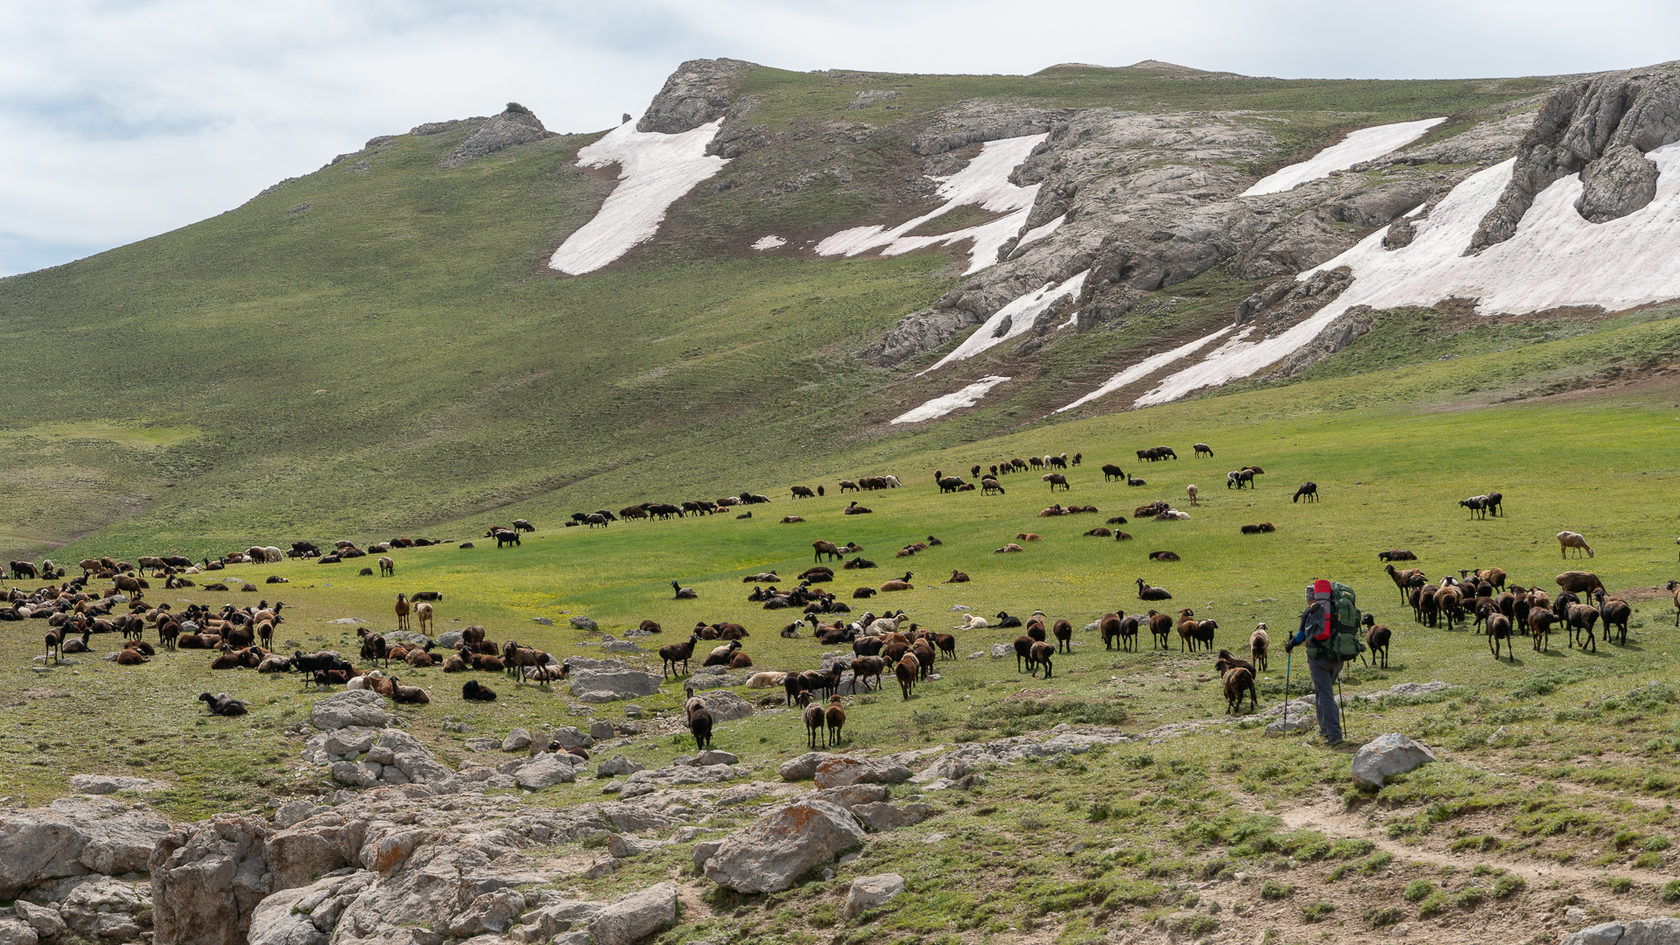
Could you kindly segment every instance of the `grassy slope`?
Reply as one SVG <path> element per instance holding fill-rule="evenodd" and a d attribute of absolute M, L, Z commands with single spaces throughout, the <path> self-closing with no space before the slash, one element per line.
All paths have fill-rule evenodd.
<path fill-rule="evenodd" d="M 465 518 L 470 528 L 533 496 L 536 515 L 587 504 L 601 493 L 657 489 L 676 480 L 726 488 L 744 464 L 781 466 L 874 442 L 903 397 L 878 391 L 895 376 L 854 364 L 848 354 L 949 287 L 954 274 L 943 254 L 893 260 L 811 261 L 738 254 L 762 232 L 821 233 L 878 216 L 894 181 L 920 174 L 907 142 L 929 113 L 950 102 L 988 97 L 1050 107 L 1252 110 L 1279 139 L 1278 164 L 1344 125 L 1484 108 L 1544 88 L 1544 80 L 1383 83 L 1167 78 L 1122 70 L 1057 69 L 1032 77 L 887 76 L 759 70 L 748 74 L 740 92 L 754 97 L 753 122 L 795 132 L 787 146 L 741 158 L 720 180 L 818 165 L 838 154 L 854 177 L 760 200 L 740 188 L 698 194 L 677 208 L 667 232 L 620 267 L 582 279 L 557 279 L 541 270 L 546 251 L 591 214 L 611 182 L 571 166 L 582 136 L 558 136 L 445 172 L 436 166 L 466 132 L 396 137 L 201 223 L 70 265 L 0 281 L 0 427 L 11 447 L 0 460 L 0 545 L 32 558 L 91 532 L 63 554 L 100 549 L 130 554 L 160 542 L 195 556 L 249 543 L 249 536 L 413 531 Z M 820 131 L 834 119 L 877 127 L 874 137 L 855 148 Z M 966 420 L 952 435 L 998 432 L 1029 418 L 1018 412 Z M 1243 286 L 1223 285 L 1186 318 L 1220 318 Z M 904 97 L 869 109 L 845 109 L 858 88 L 896 88 Z M 1072 346 L 1094 357 L 1118 344 L 1148 343 L 1128 335 Z M 1057 381 L 1032 388 L 1022 402 L 1055 406 Z M 694 450 L 695 429 L 706 429 L 706 449 Z"/>
<path fill-rule="evenodd" d="M 401 551 L 396 579 L 359 578 L 346 566 L 295 564 L 238 569 L 243 575 L 286 574 L 283 646 L 350 645 L 349 632 L 326 621 L 354 615 L 384 626 L 393 590 L 441 589 L 443 627 L 471 621 L 563 654 L 591 652 L 563 618 L 587 613 L 616 635 L 647 616 L 663 622 L 668 641 L 696 619 L 743 621 L 760 668 L 812 666 L 820 647 L 774 633 L 789 616 L 744 604 L 743 572 L 805 567 L 811 538 L 857 539 L 882 568 L 842 574 L 838 587 L 883 581 L 898 563 L 891 549 L 934 532 L 945 544 L 910 560 L 919 588 L 883 601 L 938 629 L 952 625 L 951 604 L 1090 620 L 1108 608 L 1138 609 L 1129 584 L 1135 576 L 1171 587 L 1178 603 L 1220 621 L 1219 646 L 1239 646 L 1256 620 L 1287 628 L 1303 582 L 1324 573 L 1352 582 L 1364 606 L 1397 631 L 1390 669 L 1350 668 L 1350 692 L 1438 678 L 1465 687 L 1447 698 L 1350 710 L 1352 735 L 1402 730 L 1433 744 L 1443 759 L 1370 796 L 1346 788 L 1345 757 L 1239 726 L 996 773 L 980 791 L 932 798 L 942 814 L 921 827 L 884 836 L 834 884 L 812 884 L 759 900 L 714 895 L 687 912 L 675 939 L 728 925 L 757 941 L 804 941 L 831 931 L 847 878 L 896 868 L 918 893 L 880 916 L 895 940 L 1092 940 L 1103 931 L 1156 924 L 1221 940 L 1252 940 L 1256 921 L 1303 941 L 1322 930 L 1346 938 L 1397 921 L 1423 922 L 1444 940 L 1524 940 L 1547 931 L 1564 902 L 1631 915 L 1659 910 L 1679 784 L 1669 770 L 1676 741 L 1672 604 L 1657 588 L 1674 575 L 1672 521 L 1651 501 L 1672 491 L 1680 393 L 1670 381 L 1533 402 L 1499 402 L 1555 383 L 1558 365 L 1664 349 L 1679 329 L 1672 317 L 1622 323 L 1595 335 L 1069 423 L 970 446 L 941 447 L 931 433 L 852 454 L 859 470 L 893 469 L 908 487 L 864 496 L 874 515 L 842 517 L 839 495 L 796 503 L 768 481 L 751 482 L 776 496 L 753 516 L 540 531 L 521 547 Z M 22 668 L 41 624 L 28 623 L 0 637 L 0 728 L 28 735 L 0 744 L 0 792 L 38 801 L 61 792 L 67 774 L 93 767 L 162 776 L 174 785 L 158 803 L 176 817 L 259 807 L 267 797 L 322 791 L 320 772 L 301 768 L 284 728 L 301 718 L 310 700 L 292 680 L 209 673 L 204 655 L 173 653 L 138 671 L 90 661 L 34 675 Z M 1083 631 L 1051 680 L 1023 680 L 1008 661 L 959 658 L 907 703 L 888 695 L 851 698 L 851 748 L 897 750 L 1032 730 L 1062 721 L 1115 724 L 1141 732 L 1169 722 L 1223 717 L 1206 655 L 1106 653 Z M 1521 640 L 1515 662 L 1494 664 L 1480 636 L 1415 627 L 1379 568 L 1374 550 L 1410 546 L 1433 577 L 1460 567 L 1500 565 L 1519 583 L 1545 585 L 1563 568 L 1551 533 L 1564 526 L 1587 532 L 1599 554 L 1588 565 L 1637 601 L 1630 646 L 1536 654 Z M 561 695 L 496 683 L 504 698 L 489 708 L 462 704 L 454 678 L 429 670 L 405 675 L 433 689 L 434 705 L 405 713 L 412 730 L 458 760 L 467 733 L 584 722 Z M 1099 505 L 1102 516 L 1035 519 L 1048 494 L 1032 475 L 1007 479 L 1008 496 L 936 495 L 930 470 L 1062 449 L 1085 453 L 1068 500 Z M 723 728 L 718 742 L 764 773 L 804 747 L 796 717 L 771 711 Z M 1120 544 L 1078 536 L 1103 518 L 1155 497 L 1178 498 L 1192 481 L 1208 496 L 1187 523 L 1130 522 L 1136 541 Z M 94 746 L 64 730 L 61 700 L 90 696 L 146 709 L 107 720 L 117 734 Z M 686 843 L 631 864 L 617 877 L 566 885 L 597 896 L 685 872 Z M 253 716 L 231 724 L 196 716 L 192 694 L 225 688 L 253 701 Z M 1506 494 L 1507 518 L 1469 521 L 1454 499 L 1493 487 Z M 1218 488 L 1224 470 L 1249 461 L 1268 470 L 1253 493 Z M 1182 461 L 1134 467 L 1131 451 L 1160 441 L 1181 447 Z M 663 764 L 683 741 L 652 736 L 621 750 Z M 1115 459 L 1151 483 L 1142 489 L 1102 482 L 1097 465 Z M 959 633 L 962 656 L 1012 638 L 1006 630 Z M 1045 536 L 1020 556 L 989 553 L 1023 529 Z M 537 803 L 566 803 L 598 796 L 589 784 L 546 792 Z M 1282 660 L 1261 681 L 1262 706 L 1282 696 Z M 1323 503 L 1289 503 L 1294 483 L 1317 480 Z M 672 713 L 681 695 L 673 685 L 642 705 Z M 670 601 L 670 578 L 699 588 L 698 602 Z M 1273 520 L 1276 535 L 1238 536 L 1239 523 Z M 1181 564 L 1147 564 L 1154 548 L 1178 550 Z M 958 566 L 975 578 L 962 588 L 936 582 Z M 1213 443 L 1216 460 L 1190 458 L 1191 440 Z M 1400 895 L 1420 879 L 1443 898 Z M 797 510 L 808 522 L 783 526 L 776 518 Z"/>

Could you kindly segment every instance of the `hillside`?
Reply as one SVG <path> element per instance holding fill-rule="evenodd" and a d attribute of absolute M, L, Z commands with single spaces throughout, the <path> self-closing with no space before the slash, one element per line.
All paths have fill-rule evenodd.
<path fill-rule="evenodd" d="M 1487 298 L 1488 310 L 1543 314 L 1491 331 L 1494 346 L 1597 329 L 1596 313 L 1679 295 L 1664 264 L 1672 76 L 1664 68 L 1587 78 L 1393 82 L 1265 80 L 1147 63 L 1124 69 L 1061 65 L 1030 77 L 795 73 L 725 60 L 686 63 L 642 117 L 605 135 L 553 135 L 523 108 L 384 137 L 216 218 L 66 266 L 0 281 L 0 427 L 7 442 L 1 542 L 14 556 L 169 548 L 195 557 L 306 534 L 473 531 L 520 513 L 543 517 L 644 498 L 728 494 L 927 447 L 1194 394 L 1205 386 L 1439 358 L 1456 345 L 1454 296 Z M 1575 270 L 1551 264 L 1529 222 L 1567 217 L 1570 175 L 1585 165 L 1597 216 Z M 1638 277 L 1583 278 L 1620 253 L 1637 260 Z M 1241 196 L 1278 170 L 1303 183 L 1267 195 Z M 1342 146 L 1354 168 L 1322 177 L 1335 161 L 1318 155 Z M 1489 246 L 1469 262 L 1452 260 L 1472 235 Z M 1393 220 L 1413 242 L 1382 253 Z M 1497 214 L 1508 230 L 1462 231 Z M 1396 324 L 1367 310 L 1407 310 Z"/>

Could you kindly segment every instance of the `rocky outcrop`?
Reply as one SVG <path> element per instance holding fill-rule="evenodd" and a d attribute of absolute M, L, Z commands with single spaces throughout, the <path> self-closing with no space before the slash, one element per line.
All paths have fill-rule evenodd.
<path fill-rule="evenodd" d="M 1614 219 L 1645 206 L 1654 194 L 1655 168 L 1642 155 L 1680 139 L 1680 78 L 1671 67 L 1657 70 L 1610 73 L 1575 82 L 1548 97 L 1519 146 L 1511 179 L 1496 205 L 1484 217 L 1468 248 L 1472 253 L 1510 238 L 1538 194 L 1556 181 L 1580 172 L 1590 184 L 1576 208 L 1593 223 Z"/>
<path fill-rule="evenodd" d="M 670 134 L 682 133 L 723 117 L 729 110 L 733 100 L 734 85 L 741 74 L 760 67 L 753 63 L 725 58 L 691 60 L 683 63 L 667 80 L 637 124 L 636 131 Z"/>
<path fill-rule="evenodd" d="M 1608 922 L 1583 929 L 1565 938 L 1561 945 L 1673 945 L 1680 940 L 1680 918 L 1666 917 L 1634 920 L 1626 922 Z"/>
<path fill-rule="evenodd" d="M 850 812 L 823 800 L 799 800 L 777 808 L 750 826 L 727 837 L 704 864 L 705 875 L 714 882 L 739 892 L 752 893 L 776 892 L 789 888 L 805 871 L 832 861 L 836 855 L 862 843 L 866 835 Z"/>
<path fill-rule="evenodd" d="M 382 728 L 388 724 L 390 718 L 385 698 L 378 693 L 366 690 L 347 690 L 317 700 L 311 710 L 311 723 L 320 730 L 330 732 L 353 726 L 360 727 Z"/>
<path fill-rule="evenodd" d="M 667 881 L 625 897 L 601 910 L 587 926 L 594 945 L 634 945 L 676 922 L 678 897 L 676 883 Z"/>
<path fill-rule="evenodd" d="M 458 167 L 506 149 L 552 136 L 533 112 L 511 102 L 504 112 L 485 120 L 449 155 L 439 165 L 446 170 Z"/>
<path fill-rule="evenodd" d="M 151 854 L 152 896 L 154 907 L 154 941 L 159 945 L 240 945 L 244 943 L 254 909 L 275 889 L 267 842 L 274 830 L 262 820 L 231 815 L 218 815 L 200 824 L 179 827 L 159 841 Z M 338 864 L 322 864 L 331 869 Z"/>
<path fill-rule="evenodd" d="M 566 660 L 572 681 L 572 694 L 582 702 L 591 703 L 607 702 L 632 697 L 654 695 L 664 678 L 659 675 L 633 669 L 618 660 L 594 660 L 573 657 Z"/>
<path fill-rule="evenodd" d="M 112 800 L 79 797 L 57 800 L 45 808 L 0 814 L 0 899 L 12 899 L 48 881 L 99 874 L 116 875 L 145 872 L 155 843 L 171 833 L 170 825 L 156 815 Z"/>
<path fill-rule="evenodd" d="M 1058 122 L 1066 119 L 1071 113 L 1064 110 L 1055 111 L 994 101 L 981 100 L 963 102 L 940 111 L 914 139 L 911 146 L 916 154 L 924 156 L 940 155 L 976 143 L 1048 133 Z"/>

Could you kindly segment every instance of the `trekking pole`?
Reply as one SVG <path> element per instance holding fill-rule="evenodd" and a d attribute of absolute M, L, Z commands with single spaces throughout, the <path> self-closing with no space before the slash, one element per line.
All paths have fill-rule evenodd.
<path fill-rule="evenodd" d="M 1345 698 L 1342 691 L 1342 683 L 1341 668 L 1339 665 L 1336 676 L 1338 720 L 1338 725 L 1342 731 L 1342 736 L 1344 740 L 1347 738 L 1344 707 L 1345 707 Z"/>
<path fill-rule="evenodd" d="M 1288 718 L 1290 683 L 1290 675 L 1292 660 L 1292 652 L 1290 648 L 1286 648 L 1286 682 L 1284 706 L 1283 721 L 1284 732 L 1288 732 Z"/>

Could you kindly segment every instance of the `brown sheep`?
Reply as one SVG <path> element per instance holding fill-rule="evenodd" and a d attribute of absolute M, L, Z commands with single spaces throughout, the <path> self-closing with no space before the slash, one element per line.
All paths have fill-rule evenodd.
<path fill-rule="evenodd" d="M 1223 689 L 1228 703 L 1227 714 L 1239 714 L 1245 691 L 1250 701 L 1250 711 L 1257 711 L 1257 692 L 1254 669 L 1244 666 L 1233 666 L 1223 672 L 1222 679 Z"/>
<path fill-rule="evenodd" d="M 714 718 L 704 702 L 697 697 L 690 697 L 685 704 L 685 714 L 688 727 L 695 740 L 697 750 L 704 751 L 711 747 Z"/>
<path fill-rule="evenodd" d="M 970 576 L 966 573 L 959 570 L 953 570 L 952 575 L 945 583 L 965 583 L 970 582 Z"/>
<path fill-rule="evenodd" d="M 1176 553 L 1168 550 L 1157 550 L 1149 553 L 1149 559 L 1153 561 L 1158 561 L 1173 562 L 1181 560 L 1180 556 Z"/>
<path fill-rule="evenodd" d="M 1379 559 L 1385 562 L 1417 560 L 1415 554 L 1409 550 L 1401 549 L 1393 549 L 1380 552 L 1376 555 Z"/>
<path fill-rule="evenodd" d="M 1156 648 L 1164 649 L 1169 648 L 1169 638 L 1174 626 L 1174 620 L 1170 614 L 1159 613 L 1154 610 L 1148 610 L 1149 624 Z"/>
<path fill-rule="evenodd" d="M 381 576 L 394 576 L 394 560 L 388 556 L 380 556 L 377 561 L 379 570 Z"/>
<path fill-rule="evenodd" d="M 1056 653 L 1056 647 L 1046 642 L 1032 644 L 1028 661 L 1029 669 L 1032 675 L 1037 676 L 1037 667 L 1042 666 L 1044 671 L 1044 678 L 1049 679 L 1052 675 L 1053 666 L 1052 661 Z"/>
<path fill-rule="evenodd" d="M 802 715 L 803 722 L 807 730 L 807 747 L 813 750 L 818 748 L 818 737 L 824 735 L 825 719 L 825 713 L 822 706 L 815 704 L 809 704 L 804 709 Z M 802 702 L 809 700 L 809 694 L 802 692 L 799 697 Z M 827 740 L 824 736 L 822 748 L 827 746 Z"/>
<path fill-rule="evenodd" d="M 1138 586 L 1138 599 L 1148 601 L 1156 601 L 1173 599 L 1171 593 L 1161 587 L 1147 585 L 1143 579 L 1135 579 Z"/>
<path fill-rule="evenodd" d="M 1262 622 L 1251 635 L 1250 642 L 1251 659 L 1259 671 L 1265 671 L 1267 667 L 1269 646 L 1268 626 Z"/>
<path fill-rule="evenodd" d="M 900 684 L 903 699 L 908 700 L 920 674 L 920 666 L 915 656 L 909 653 L 905 653 L 895 666 L 895 676 Z"/>
<path fill-rule="evenodd" d="M 1112 537 L 1113 531 L 1107 527 L 1099 526 L 1082 533 L 1086 537 L 1094 537 L 1107 538 Z"/>
<path fill-rule="evenodd" d="M 830 702 L 825 714 L 829 744 L 838 745 L 841 739 L 842 731 L 846 721 L 846 714 L 839 695 L 835 694 L 830 697 Z"/>
<path fill-rule="evenodd" d="M 890 580 L 880 585 L 880 591 L 885 592 L 889 592 L 909 590 L 913 589 L 913 585 L 910 582 L 914 573 L 907 571 L 902 579 L 898 579 Z"/>
<path fill-rule="evenodd" d="M 1562 591 L 1580 595 L 1605 590 L 1604 585 L 1595 573 L 1586 571 L 1568 571 L 1555 576 L 1555 582 Z"/>
<path fill-rule="evenodd" d="M 1040 480 L 1048 483 L 1052 493 L 1059 484 L 1065 491 L 1070 490 L 1070 486 L 1065 476 L 1060 473 L 1049 473 L 1042 475 Z"/>

